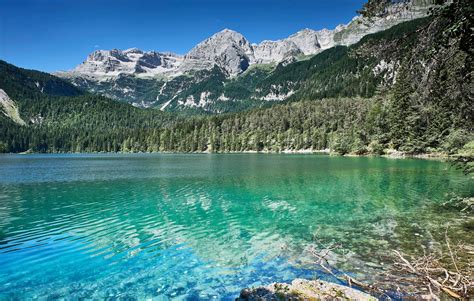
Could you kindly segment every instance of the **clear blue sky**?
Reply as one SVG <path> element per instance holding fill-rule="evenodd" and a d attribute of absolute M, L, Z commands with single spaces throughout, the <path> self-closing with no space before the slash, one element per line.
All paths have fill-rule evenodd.
<path fill-rule="evenodd" d="M 50 72 L 70 69 L 83 61 L 89 53 L 97 49 L 124 49 L 135 47 L 145 50 L 170 51 L 184 54 L 196 44 L 216 32 L 228 28 L 238 31 L 253 43 L 257 43 L 265 39 L 278 39 L 283 38 L 303 28 L 319 29 L 324 28 L 333 28 L 339 24 L 349 22 L 365 1 L 361 0 L 157 0 L 153 1 L 137 0 L 0 0 L 0 59 L 22 67 Z"/>

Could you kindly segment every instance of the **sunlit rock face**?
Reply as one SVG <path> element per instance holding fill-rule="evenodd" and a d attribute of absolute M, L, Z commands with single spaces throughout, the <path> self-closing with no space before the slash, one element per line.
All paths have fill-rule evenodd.
<path fill-rule="evenodd" d="M 224 30 L 215 34 L 197 45 L 186 54 L 183 64 L 183 67 L 186 71 L 202 67 L 211 68 L 216 65 L 223 69 L 230 75 L 236 75 L 246 70 L 253 59 L 253 47 L 243 35 L 235 31 L 227 29 Z"/>
<path fill-rule="evenodd" d="M 98 50 L 89 55 L 85 61 L 68 73 L 73 74 L 96 75 L 111 76 L 116 76 L 120 74 L 142 74 L 151 76 L 159 74 L 174 73 L 181 64 L 183 59 L 181 56 L 171 53 L 162 53 L 153 51 L 145 52 L 136 48 L 126 50 L 122 51 L 117 49 L 107 50 Z"/>
<path fill-rule="evenodd" d="M 291 58 L 297 58 L 303 55 L 313 55 L 336 45 L 350 45 L 358 42 L 363 37 L 368 34 L 384 30 L 402 22 L 425 16 L 433 5 L 434 0 L 411 0 L 409 1 L 395 1 L 373 14 L 365 16 L 361 15 L 357 16 L 347 24 L 341 25 L 332 30 L 326 29 L 316 30 L 304 29 L 286 38 L 274 41 L 266 40 L 259 43 L 251 44 L 241 33 L 228 29 L 224 29 L 198 44 L 185 55 L 179 55 L 168 52 L 145 51 L 135 48 L 124 50 L 98 50 L 89 55 L 85 61 L 71 71 L 57 73 L 61 76 L 68 77 L 80 75 L 100 77 L 107 76 L 117 76 L 121 74 L 139 75 L 143 77 L 154 77 L 158 76 L 173 77 L 198 70 L 209 69 L 217 66 L 226 72 L 228 76 L 235 76 L 245 71 L 252 64 L 280 63 Z"/>
<path fill-rule="evenodd" d="M 333 29 L 325 29 L 315 30 L 306 28 L 280 40 L 265 40 L 253 44 L 240 33 L 229 29 L 225 29 L 200 42 L 187 53 L 183 55 L 168 52 L 146 51 L 135 48 L 124 50 L 98 50 L 90 54 L 85 61 L 72 70 L 55 74 L 67 79 L 76 86 L 90 92 L 97 93 L 141 107 L 159 107 L 166 110 L 191 107 L 210 108 L 217 103 L 230 100 L 247 101 L 256 100 L 263 101 L 284 100 L 295 92 L 293 87 L 284 88 L 280 85 L 272 85 L 271 91 L 259 92 L 255 90 L 255 94 L 228 98 L 224 90 L 225 82 L 241 79 L 247 70 L 268 70 L 267 75 L 277 66 L 285 66 L 306 59 L 323 51 L 338 45 L 348 46 L 357 43 L 366 35 L 384 30 L 400 23 L 425 16 L 434 5 L 432 0 L 395 0 L 367 13 L 363 12 L 346 24 L 340 25 Z M 386 80 L 394 80 L 394 70 Z M 265 72 L 255 72 L 262 78 Z M 283 86 L 295 84 L 290 82 Z M 202 92 L 207 97 L 201 97 Z"/>

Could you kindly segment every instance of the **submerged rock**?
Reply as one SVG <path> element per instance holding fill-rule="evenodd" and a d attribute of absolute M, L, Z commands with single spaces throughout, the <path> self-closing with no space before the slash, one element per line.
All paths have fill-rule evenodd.
<path fill-rule="evenodd" d="M 284 300 L 368 300 L 373 301 L 377 300 L 375 297 L 353 288 L 340 285 L 320 280 L 314 280 L 294 279 L 291 284 L 281 283 L 274 283 L 264 287 L 252 288 L 253 289 L 246 288 L 242 290 L 236 301 L 242 301 L 246 300 L 251 301 Z"/>

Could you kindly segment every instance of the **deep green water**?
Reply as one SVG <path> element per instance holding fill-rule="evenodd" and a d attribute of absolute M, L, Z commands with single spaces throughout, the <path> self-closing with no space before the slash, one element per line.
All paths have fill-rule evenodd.
<path fill-rule="evenodd" d="M 243 287 L 290 280 L 295 277 L 312 277 L 318 273 L 307 252 L 315 235 L 324 242 L 336 241 L 342 245 L 345 255 L 332 254 L 338 268 L 369 280 L 376 271 L 383 270 L 391 249 L 400 249 L 408 253 L 437 247 L 433 240 L 441 238 L 448 223 L 454 236 L 472 238 L 462 225 L 463 221 L 456 212 L 442 209 L 439 204 L 446 200 L 446 193 L 455 192 L 466 195 L 474 193 L 474 181 L 443 162 L 411 159 L 355 158 L 301 155 L 238 154 L 216 155 L 135 154 L 128 155 L 0 155 L 0 299 L 45 297 L 90 298 L 109 297 L 207 299 L 214 297 L 233 299 Z"/>

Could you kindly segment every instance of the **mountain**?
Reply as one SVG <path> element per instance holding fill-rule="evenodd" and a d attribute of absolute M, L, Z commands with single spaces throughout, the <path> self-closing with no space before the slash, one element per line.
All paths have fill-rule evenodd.
<path fill-rule="evenodd" d="M 81 92 L 71 85 L 56 77 L 39 72 L 21 69 L 5 63 L 0 64 L 0 83 L 2 111 L 0 115 L 0 152 L 19 152 L 30 150 L 38 152 L 119 151 L 130 152 L 172 151 L 189 152 L 272 151 L 318 150 L 327 149 L 343 154 L 380 154 L 400 151 L 413 154 L 437 152 L 454 153 L 474 139 L 474 115 L 472 79 L 473 18 L 468 0 L 456 0 L 451 4 L 436 11 L 429 17 L 403 23 L 384 31 L 369 35 L 351 46 L 336 46 L 305 60 L 276 66 L 252 65 L 239 76 L 228 78 L 226 72 L 217 66 L 193 72 L 193 76 L 181 75 L 165 82 L 162 92 L 168 100 L 166 109 L 177 110 L 183 107 L 216 111 L 225 110 L 224 104 L 234 107 L 236 103 L 246 109 L 253 106 L 231 99 L 248 99 L 268 103 L 255 97 L 277 96 L 292 94 L 286 103 L 229 114 L 205 116 L 184 116 L 151 109 L 138 108 L 100 96 Z M 222 101 L 205 103 L 213 95 L 219 95 Z M 171 91 L 182 91 L 176 95 Z"/>
<path fill-rule="evenodd" d="M 244 36 L 237 32 L 225 28 L 223 31 L 215 34 L 206 40 L 198 44 L 185 55 L 185 59 L 183 65 L 184 70 L 188 71 L 206 69 L 211 69 L 215 64 L 223 70 L 230 75 L 236 75 L 247 69 L 250 65 L 253 54 L 253 48 L 249 41 Z"/>
<path fill-rule="evenodd" d="M 61 78 L 42 72 L 19 68 L 0 60 L 0 152 L 20 152 L 31 150 L 38 152 L 70 152 L 93 151 L 104 148 L 110 151 L 119 151 L 121 143 L 129 137 L 149 136 L 158 129 L 180 121 L 180 117 L 155 110 L 140 109 L 105 97 L 84 92 Z M 157 142 L 149 140 L 150 145 Z"/>
<path fill-rule="evenodd" d="M 282 40 L 272 41 L 266 40 L 254 45 L 241 34 L 233 30 L 225 29 L 200 43 L 183 56 L 175 54 L 150 51 L 146 52 L 135 48 L 122 51 L 116 49 L 108 51 L 100 50 L 93 53 L 81 64 L 71 71 L 59 72 L 55 74 L 68 80 L 76 86 L 91 92 L 100 94 L 141 107 L 156 107 L 166 110 L 171 110 L 218 113 L 238 110 L 245 108 L 262 106 L 263 102 L 285 100 L 295 92 L 290 89 L 283 94 L 278 91 L 281 87 L 276 86 L 268 94 L 256 93 L 236 93 L 225 91 L 228 85 L 232 88 L 239 86 L 240 77 L 249 77 L 249 73 L 260 76 L 252 82 L 260 81 L 267 75 L 278 70 L 269 70 L 270 67 L 283 66 L 306 59 L 323 51 L 339 45 L 347 46 L 355 44 L 368 34 L 379 32 L 406 21 L 426 16 L 435 5 L 434 1 L 424 0 L 406 0 L 402 1 L 386 1 L 384 6 L 374 8 L 370 5 L 361 10 L 361 14 L 346 25 L 341 25 L 332 30 L 324 29 L 320 30 L 304 29 Z M 215 84 L 221 87 L 213 87 L 213 91 L 199 88 L 208 88 Z M 262 68 L 265 72 L 246 72 Z M 224 77 L 221 83 L 214 82 L 214 79 Z"/>
<path fill-rule="evenodd" d="M 162 74 L 174 74 L 183 61 L 182 57 L 172 53 L 161 53 L 152 51 L 148 52 L 144 52 L 136 48 L 134 48 L 123 51 L 115 49 L 109 51 L 101 50 L 96 51 L 89 55 L 86 61 L 76 67 L 73 71 L 80 74 L 103 76 L 116 76 L 120 74 L 131 74 L 147 76 L 152 76 Z"/>
<path fill-rule="evenodd" d="M 19 68 L 4 61 L 0 60 L 0 87 L 10 95 L 16 98 L 22 98 L 27 97 L 31 98 L 35 96 L 42 95 L 71 96 L 84 94 L 83 91 L 65 80 L 44 72 Z"/>

